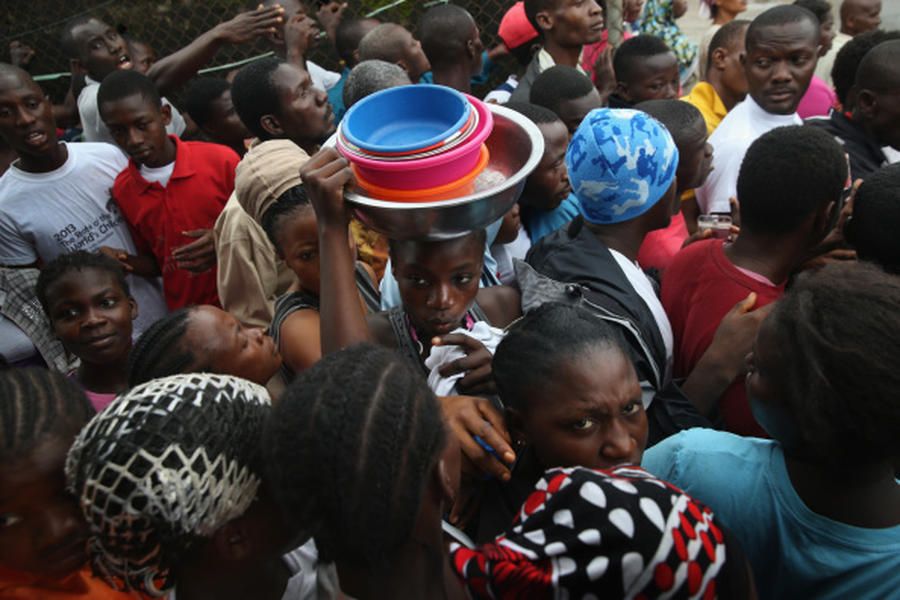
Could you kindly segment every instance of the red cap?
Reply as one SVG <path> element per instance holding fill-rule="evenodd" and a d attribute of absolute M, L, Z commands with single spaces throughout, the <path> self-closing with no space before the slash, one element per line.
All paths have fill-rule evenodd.
<path fill-rule="evenodd" d="M 526 15 L 523 2 L 519 1 L 514 4 L 504 15 L 499 25 L 498 34 L 501 39 L 508 49 L 514 49 L 527 43 L 530 42 L 538 37 L 538 33 L 528 19 Z"/>

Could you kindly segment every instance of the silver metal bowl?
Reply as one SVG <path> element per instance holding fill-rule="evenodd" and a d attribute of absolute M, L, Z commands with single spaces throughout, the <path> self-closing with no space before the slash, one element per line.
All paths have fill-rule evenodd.
<path fill-rule="evenodd" d="M 502 217 L 520 197 L 526 179 L 536 167 L 544 152 L 543 136 L 535 124 L 518 112 L 494 104 L 487 104 L 494 116 L 494 128 L 485 142 L 490 152 L 489 164 L 475 182 L 475 193 L 455 199 L 432 202 L 393 202 L 366 197 L 359 189 L 345 194 L 345 199 L 356 217 L 367 226 L 384 234 L 389 238 L 401 240 L 414 239 L 442 240 L 460 236 L 474 230 L 484 228 Z M 336 140 L 333 136 L 324 146 L 333 146 Z"/>

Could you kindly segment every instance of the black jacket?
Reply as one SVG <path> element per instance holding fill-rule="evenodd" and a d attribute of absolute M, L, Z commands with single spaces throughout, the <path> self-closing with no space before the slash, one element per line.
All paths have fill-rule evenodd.
<path fill-rule="evenodd" d="M 851 179 L 865 178 L 888 163 L 880 144 L 868 135 L 862 126 L 838 111 L 834 109 L 828 117 L 819 117 L 807 119 L 804 124 L 822 129 L 833 136 L 844 148 L 849 157 Z"/>

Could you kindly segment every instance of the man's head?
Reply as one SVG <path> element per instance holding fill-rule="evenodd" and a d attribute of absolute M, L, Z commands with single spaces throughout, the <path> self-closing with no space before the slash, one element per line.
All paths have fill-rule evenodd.
<path fill-rule="evenodd" d="M 679 152 L 672 137 L 663 125 L 645 113 L 635 110 L 600 108 L 589 113 L 578 129 L 569 146 L 566 157 L 566 163 L 573 190 L 580 203 L 580 212 L 587 222 L 596 225 L 615 225 L 640 218 L 645 221 L 644 231 L 665 228 L 679 208 L 679 199 L 675 193 L 675 178 L 679 160 Z"/>
<path fill-rule="evenodd" d="M 708 143 L 706 124 L 702 114 L 694 105 L 678 100 L 652 100 L 638 104 L 635 108 L 649 114 L 663 124 L 672 136 L 679 151 L 679 161 L 676 177 L 677 184 L 676 193 L 680 196 L 682 192 L 699 187 L 705 182 L 712 169 L 713 146 Z"/>
<path fill-rule="evenodd" d="M 419 41 L 415 39 L 411 33 L 402 26 L 392 23 L 385 23 L 370 31 L 361 41 L 359 45 L 359 57 L 360 61 L 376 59 L 396 64 L 402 67 L 408 74 L 411 81 L 418 82 L 420 76 L 430 69 L 430 65 Z"/>
<path fill-rule="evenodd" d="M 433 6 L 421 18 L 418 28 L 418 36 L 421 41 L 423 50 L 433 70 L 438 71 L 456 68 L 461 65 L 468 65 L 470 75 L 476 75 L 481 72 L 483 45 L 478 27 L 469 12 L 459 6 L 451 4 Z"/>
<path fill-rule="evenodd" d="M 235 78 L 232 88 L 232 99 L 239 116 L 250 132 L 261 140 L 289 138 L 310 153 L 335 130 L 333 115 L 325 93 L 312 87 L 311 79 L 307 72 L 276 58 L 267 58 L 253 62 L 242 68 Z"/>
<path fill-rule="evenodd" d="M 819 57 L 825 56 L 830 50 L 835 36 L 834 17 L 831 5 L 827 0 L 795 0 L 793 4 L 805 8 L 814 14 L 819 22 L 820 26 L 820 32 Z"/>
<path fill-rule="evenodd" d="M 187 90 L 185 106 L 188 113 L 197 125 L 211 141 L 237 149 L 243 148 L 244 140 L 253 136 L 238 115 L 233 104 L 231 94 L 231 86 L 225 79 L 202 77 L 193 80 Z"/>
<path fill-rule="evenodd" d="M 845 112 L 852 110 L 855 104 L 856 91 L 854 87 L 857 71 L 860 63 L 866 54 L 873 48 L 885 41 L 900 39 L 900 31 L 887 31 L 875 30 L 854 37 L 842 47 L 835 58 L 831 73 L 835 91 Z"/>
<path fill-rule="evenodd" d="M 361 99 L 378 91 L 394 87 L 412 84 L 405 70 L 398 65 L 380 60 L 366 60 L 355 66 L 345 82 L 343 93 L 343 103 L 348 110 Z"/>
<path fill-rule="evenodd" d="M 124 70 L 110 74 L 101 84 L 97 99 L 100 115 L 117 145 L 139 164 L 151 167 L 160 167 L 170 163 L 174 158 L 174 148 L 167 135 L 166 126 L 171 122 L 171 107 L 163 104 L 155 84 L 147 77 L 134 70 Z"/>
<path fill-rule="evenodd" d="M 519 64 L 524 67 L 528 65 L 539 42 L 539 34 L 528 18 L 525 12 L 524 3 L 520 0 L 511 6 L 502 17 L 498 29 L 498 36 Z"/>
<path fill-rule="evenodd" d="M 99 83 L 109 74 L 119 69 L 132 69 L 132 64 L 125 41 L 115 28 L 97 18 L 84 15 L 71 19 L 63 28 L 61 39 L 61 47 L 70 60 L 70 66 L 73 72 L 87 75 Z"/>
<path fill-rule="evenodd" d="M 878 264 L 887 271 L 894 274 L 900 274 L 900 238 L 896 235 L 900 226 L 900 164 L 894 164 L 882 168 L 866 178 L 856 193 L 853 208 L 853 215 L 846 224 L 844 233 L 847 239 L 857 252 L 860 259 Z"/>
<path fill-rule="evenodd" d="M 752 143 L 742 163 L 737 182 L 737 192 L 740 209 L 742 235 L 747 234 L 766 237 L 800 236 L 806 248 L 812 247 L 822 239 L 833 225 L 833 220 L 848 177 L 848 165 L 842 148 L 831 135 L 818 128 L 799 126 L 788 126 L 771 130 Z"/>
<path fill-rule="evenodd" d="M 661 38 L 650 35 L 639 35 L 625 41 L 615 52 L 613 65 L 616 78 L 616 93 L 624 100 L 632 104 L 654 99 L 674 99 L 678 97 L 680 82 L 677 58 Z"/>
<path fill-rule="evenodd" d="M 381 24 L 377 19 L 356 19 L 346 18 L 341 20 L 336 30 L 335 37 L 335 47 L 339 57 L 347 68 L 353 68 L 359 61 L 359 55 L 358 50 L 361 40 L 371 31 Z"/>
<path fill-rule="evenodd" d="M 0 135 L 9 147 L 25 160 L 29 158 L 43 158 L 53 152 L 57 146 L 56 126 L 53 115 L 51 102 L 40 87 L 27 72 L 17 67 L 0 62 Z"/>
<path fill-rule="evenodd" d="M 841 25 L 841 32 L 853 36 L 877 29 L 881 23 L 880 15 L 882 7 L 882 0 L 844 0 L 841 5 L 840 11 Z"/>
<path fill-rule="evenodd" d="M 597 42 L 601 39 L 605 24 L 602 7 L 594 0 L 525 0 L 524 7 L 527 17 L 534 27 L 541 35 L 545 44 L 552 43 L 557 46 L 565 48 L 573 48 Z"/>
<path fill-rule="evenodd" d="M 880 144 L 900 149 L 900 40 L 891 40 L 878 45 L 865 55 L 857 71 L 855 83 L 856 99 L 853 113 L 854 119 L 862 123 L 869 132 L 876 137 Z"/>
<path fill-rule="evenodd" d="M 745 54 L 745 40 L 746 32 L 750 22 L 745 20 L 734 20 L 722 26 L 714 35 L 709 46 L 707 73 L 707 79 L 730 96 L 740 100 L 746 96 L 748 87 L 743 64 L 743 58 Z"/>
<path fill-rule="evenodd" d="M 524 209 L 547 211 L 554 209 L 572 192 L 565 161 L 566 151 L 568 144 L 568 135 L 565 125 L 553 111 L 538 105 L 518 102 L 509 102 L 506 107 L 516 111 L 528 118 L 538 126 L 544 138 L 544 153 L 536 168 L 528 177 L 519 200 Z"/>
<path fill-rule="evenodd" d="M 592 110 L 603 106 L 603 101 L 590 79 L 574 68 L 566 65 L 557 65 L 546 70 L 537 77 L 533 83 L 530 94 L 531 103 L 550 109 L 562 120 L 571 136 L 586 115 Z"/>
<path fill-rule="evenodd" d="M 819 23 L 814 14 L 802 7 L 791 5 L 784 5 L 771 8 L 760 15 L 749 25 L 746 36 L 746 53 L 744 65 L 750 95 L 765 111 L 772 114 L 789 115 L 794 113 L 808 87 L 816 65 L 820 33 Z"/>

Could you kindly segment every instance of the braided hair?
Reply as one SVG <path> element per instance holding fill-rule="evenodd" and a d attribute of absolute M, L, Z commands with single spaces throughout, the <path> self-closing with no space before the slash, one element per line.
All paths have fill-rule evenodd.
<path fill-rule="evenodd" d="M 41 269 L 36 285 L 35 294 L 44 310 L 49 316 L 49 301 L 47 293 L 51 285 L 71 271 L 81 271 L 92 269 L 107 273 L 122 290 L 126 297 L 131 297 L 125 271 L 119 262 L 104 254 L 81 251 L 61 254 Z"/>
<path fill-rule="evenodd" d="M 96 570 L 113 588 L 161 597 L 175 585 L 175 567 L 200 539 L 211 537 L 224 524 L 244 514 L 258 495 L 261 468 L 260 445 L 264 421 L 270 413 L 270 398 L 263 387 L 233 376 L 194 373 L 157 379 L 124 393 L 85 427 L 75 440 L 65 464 L 68 489 L 77 496 L 91 531 L 89 549 Z"/>
<path fill-rule="evenodd" d="M 83 392 L 75 382 L 56 372 L 34 367 L 0 370 L 0 460 L 7 461 L 23 456 L 46 434 L 73 435 L 94 415 L 94 410 Z"/>
<path fill-rule="evenodd" d="M 288 189 L 280 195 L 272 205 L 263 213 L 260 224 L 273 246 L 279 254 L 283 256 L 283 250 L 280 246 L 279 241 L 281 230 L 288 218 L 302 211 L 310 210 L 312 208 L 305 189 L 301 184 Z"/>
<path fill-rule="evenodd" d="M 789 410 L 793 414 L 806 450 L 816 457 L 843 464 L 859 461 L 866 463 L 900 457 L 900 402 L 896 399 L 900 385 L 900 320 L 896 310 L 900 302 L 900 278 L 888 275 L 874 265 L 852 263 L 829 265 L 813 275 L 801 279 L 776 305 L 768 324 L 775 337 L 773 345 L 784 364 L 788 364 L 779 386 Z"/>
<path fill-rule="evenodd" d="M 445 432 L 438 403 L 422 378 L 396 353 L 367 343 L 327 356 L 295 380 L 275 408 L 265 434 L 268 482 L 288 521 L 312 533 L 322 562 L 347 561 L 360 565 L 373 566 L 386 564 L 395 550 L 409 538 L 416 520 L 428 477 L 445 443 Z"/>
<path fill-rule="evenodd" d="M 613 350 L 622 352 L 623 344 L 617 331 L 605 322 L 581 308 L 551 302 L 542 305 L 530 312 L 514 324 L 499 345 L 492 361 L 493 373 L 500 397 L 506 405 L 520 411 L 527 411 L 526 401 L 546 382 L 556 380 L 559 364 L 584 354 L 587 349 Z"/>
<path fill-rule="evenodd" d="M 135 344 L 129 356 L 128 383 L 131 387 L 162 377 L 190 371 L 201 371 L 208 370 L 209 366 L 197 364 L 197 358 L 183 342 L 188 326 L 188 322 L 195 307 L 187 307 L 175 311 L 160 319 L 143 332 Z"/>

